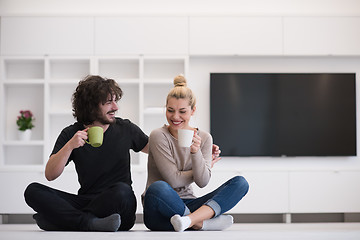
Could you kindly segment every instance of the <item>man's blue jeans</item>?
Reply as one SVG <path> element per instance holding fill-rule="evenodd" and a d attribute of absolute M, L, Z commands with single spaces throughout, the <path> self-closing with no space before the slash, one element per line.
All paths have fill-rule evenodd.
<path fill-rule="evenodd" d="M 245 196 L 248 191 L 249 185 L 243 176 L 237 176 L 232 178 L 215 190 L 201 197 L 193 199 L 181 199 L 177 193 L 168 183 L 161 181 L 154 182 L 147 190 L 144 199 L 144 222 L 147 228 L 156 231 L 170 231 L 174 230 L 170 222 L 170 218 L 176 214 L 183 216 L 195 211 L 203 205 L 207 205 L 213 209 L 215 213 L 215 217 L 220 215 L 230 210 Z"/>

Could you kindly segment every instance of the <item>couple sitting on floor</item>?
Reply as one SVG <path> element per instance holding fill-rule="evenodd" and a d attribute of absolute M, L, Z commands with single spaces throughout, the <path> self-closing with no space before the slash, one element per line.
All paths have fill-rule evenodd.
<path fill-rule="evenodd" d="M 187 229 L 200 230 L 223 230 L 231 226 L 233 222 L 232 216 L 223 214 L 235 206 L 248 192 L 248 183 L 243 177 L 237 176 L 229 180 L 212 192 L 198 198 L 194 196 L 190 185 L 194 183 L 200 187 L 205 187 L 210 179 L 212 166 L 219 158 L 219 148 L 213 144 L 211 134 L 189 126 L 189 122 L 196 109 L 194 93 L 186 86 L 186 79 L 181 75 L 174 78 L 174 87 L 169 93 L 166 100 L 166 116 L 168 124 L 151 132 L 149 137 L 137 126 L 128 120 L 115 117 L 115 113 L 118 109 L 117 102 L 121 99 L 123 92 L 115 81 L 97 76 L 89 76 L 80 81 L 72 97 L 73 114 L 77 121 L 72 125 L 64 128 L 58 137 L 45 169 L 45 176 L 50 181 L 60 176 L 68 163 L 73 160 L 77 171 L 80 188 L 77 195 L 54 189 L 38 183 L 31 183 L 25 190 L 25 201 L 35 211 L 34 218 L 41 229 L 51 231 L 129 231 L 135 224 L 136 198 L 131 185 L 130 160 L 129 150 L 148 152 L 148 179 L 142 198 L 144 213 L 144 222 L 147 228 L 156 231 L 183 231 Z M 93 126 L 103 127 L 103 144 L 99 147 L 93 147 L 85 141 L 88 139 L 88 129 Z M 186 148 L 178 146 L 178 129 L 189 129 L 194 131 L 191 146 Z"/>

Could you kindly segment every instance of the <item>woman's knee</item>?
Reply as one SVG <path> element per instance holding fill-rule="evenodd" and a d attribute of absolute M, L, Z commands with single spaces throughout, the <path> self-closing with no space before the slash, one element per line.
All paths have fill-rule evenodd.
<path fill-rule="evenodd" d="M 171 186 L 167 183 L 163 181 L 157 181 L 153 183 L 152 183 L 147 190 L 144 197 L 144 211 L 151 209 L 156 209 L 159 203 L 160 202 L 164 203 L 169 201 L 170 198 L 171 200 L 172 192 L 175 192 L 174 191 Z"/>
<path fill-rule="evenodd" d="M 147 190 L 145 197 L 148 193 L 148 195 L 153 194 L 156 196 L 159 196 L 166 192 L 166 190 L 172 189 L 172 188 L 169 184 L 164 181 L 157 181 L 153 183 L 152 183 Z"/>
<path fill-rule="evenodd" d="M 247 180 L 242 176 L 236 176 L 231 179 L 231 180 L 233 184 L 236 184 L 238 191 L 240 191 L 244 197 L 246 195 L 249 189 L 249 184 Z"/>

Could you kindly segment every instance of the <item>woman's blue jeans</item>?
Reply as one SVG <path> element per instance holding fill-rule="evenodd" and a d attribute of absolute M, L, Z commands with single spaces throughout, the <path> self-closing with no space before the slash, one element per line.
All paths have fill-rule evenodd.
<path fill-rule="evenodd" d="M 170 218 L 176 214 L 183 216 L 195 211 L 203 205 L 207 205 L 213 209 L 215 213 L 215 217 L 220 215 L 230 210 L 245 196 L 248 191 L 249 187 L 248 183 L 244 177 L 240 176 L 237 176 L 232 178 L 215 190 L 201 197 L 193 199 L 181 199 L 177 193 L 168 183 L 161 181 L 154 182 L 147 190 L 144 199 L 144 222 L 147 228 L 154 231 L 170 231 L 174 230 L 170 222 Z"/>

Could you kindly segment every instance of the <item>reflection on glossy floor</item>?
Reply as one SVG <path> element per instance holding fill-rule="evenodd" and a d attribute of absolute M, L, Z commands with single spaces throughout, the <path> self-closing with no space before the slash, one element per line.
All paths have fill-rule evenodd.
<path fill-rule="evenodd" d="M 154 239 L 161 240 L 176 239 L 199 240 L 204 239 L 208 240 L 210 239 L 229 240 L 227 239 L 256 240 L 262 239 L 271 240 L 287 240 L 291 239 L 300 240 L 360 240 L 360 223 L 308 223 L 302 224 L 298 223 L 288 224 L 275 224 L 235 224 L 226 231 L 219 232 L 187 231 L 182 233 L 172 232 L 152 232 L 147 230 L 143 224 L 136 224 L 132 230 L 128 232 L 105 233 L 95 232 L 45 232 L 40 230 L 36 225 L 30 224 L 0 224 L 0 240 L 7 240 L 9 239 L 14 240 L 22 239 L 33 240 L 51 240 L 76 239 L 81 240 L 102 239 L 120 239 L 133 240 Z"/>

